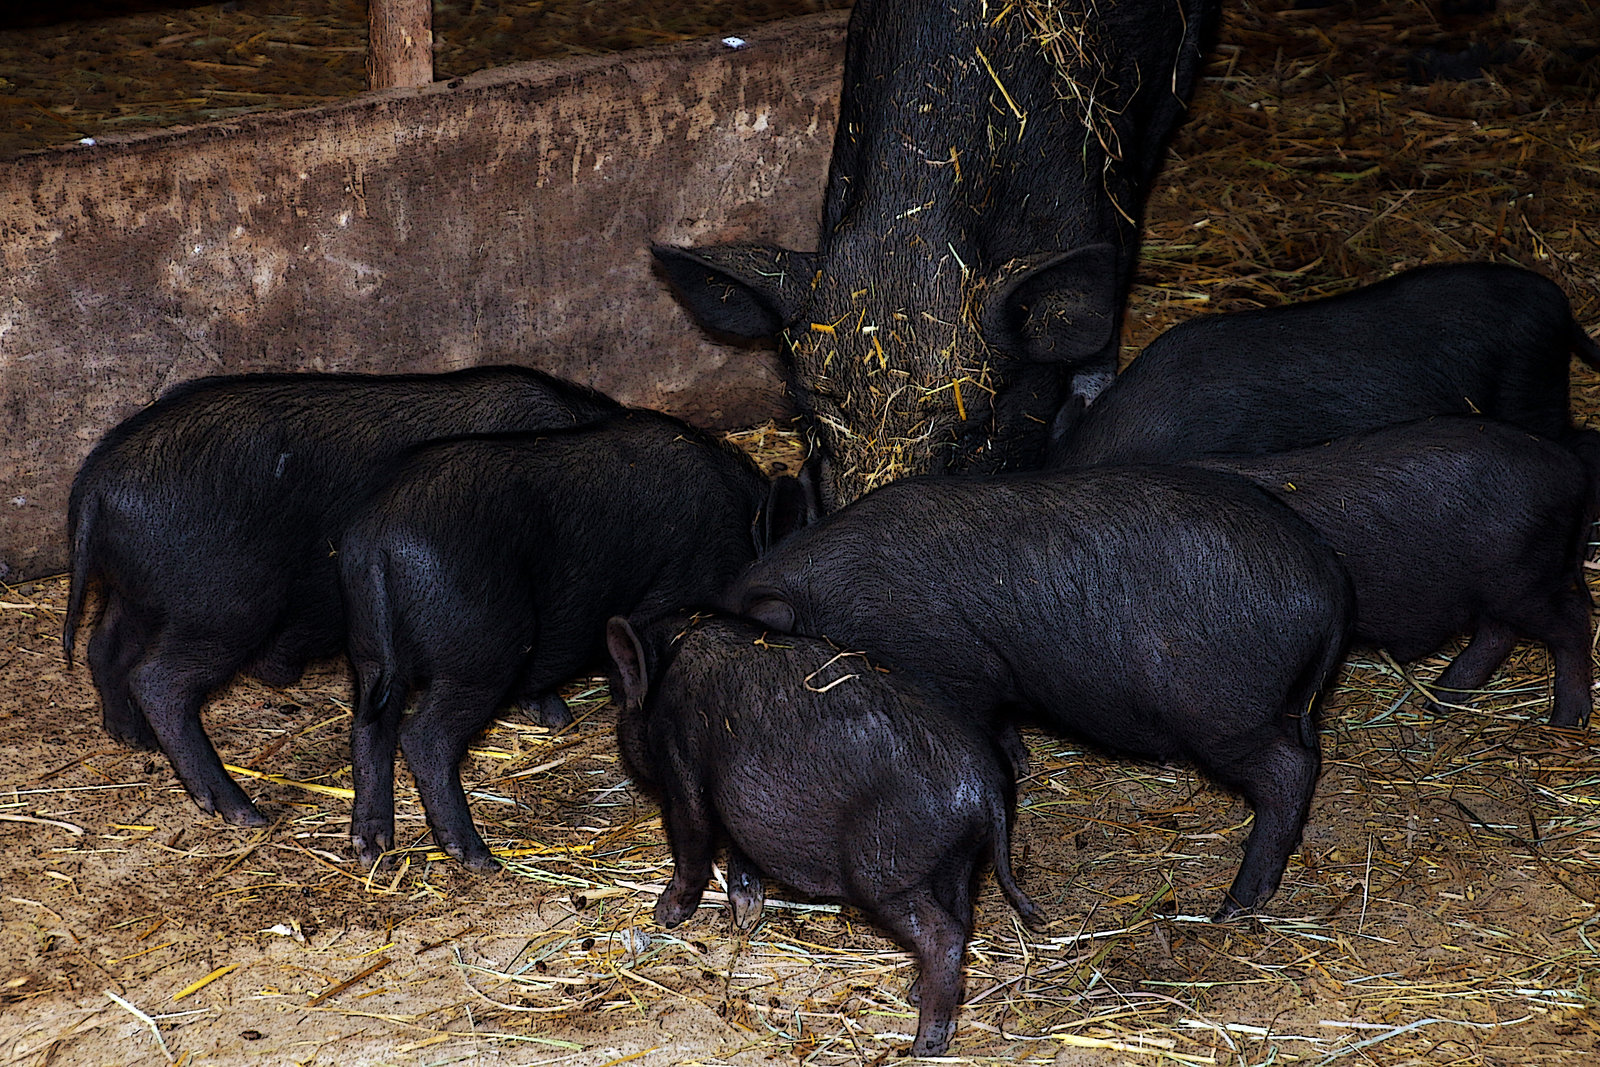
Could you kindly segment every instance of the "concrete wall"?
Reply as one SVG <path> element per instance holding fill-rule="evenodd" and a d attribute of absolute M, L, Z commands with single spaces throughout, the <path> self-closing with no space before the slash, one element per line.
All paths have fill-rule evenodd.
<path fill-rule="evenodd" d="M 495 361 L 518 361 L 595 385 L 627 402 L 658 407 L 711 426 L 750 424 L 784 410 L 771 354 L 717 346 L 699 332 L 650 268 L 650 241 L 772 240 L 812 248 L 835 118 L 845 16 L 833 14 L 766 25 L 736 50 L 715 39 L 607 57 L 503 68 L 424 88 L 370 93 L 329 108 L 265 114 L 0 162 L 0 577 L 31 576 L 65 567 L 64 508 L 73 472 L 99 435 L 174 383 L 205 374 L 262 370 L 433 371 Z"/>

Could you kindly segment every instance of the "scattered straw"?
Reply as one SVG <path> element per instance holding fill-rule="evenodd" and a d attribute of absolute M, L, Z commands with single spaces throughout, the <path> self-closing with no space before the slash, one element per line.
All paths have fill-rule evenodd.
<path fill-rule="evenodd" d="M 215 969 L 208 974 L 184 987 L 172 995 L 172 1001 L 179 1001 L 197 992 L 213 982 L 231 973 L 242 965 L 238 963 L 232 963 Z"/>
<path fill-rule="evenodd" d="M 154 1019 L 131 1003 L 110 990 L 104 990 L 104 994 L 116 1004 L 133 1015 L 150 1030 L 160 1050 L 169 1064 L 177 1062 L 166 1044 Z"/>

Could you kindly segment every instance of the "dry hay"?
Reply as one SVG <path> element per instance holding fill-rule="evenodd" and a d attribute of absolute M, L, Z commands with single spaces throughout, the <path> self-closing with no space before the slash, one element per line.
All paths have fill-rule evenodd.
<path fill-rule="evenodd" d="M 117 750 L 101 735 L 86 669 L 63 667 L 57 641 L 65 588 L 55 579 L 0 592 L 0 819 L 6 864 L 0 911 L 0 1064 L 312 1062 L 436 1064 L 491 1057 L 506 1063 L 887 1063 L 914 1030 L 909 958 L 846 910 L 775 903 L 750 937 L 735 936 L 716 898 L 675 932 L 654 927 L 649 911 L 671 868 L 653 803 L 626 783 L 611 734 L 616 716 L 595 679 L 567 691 L 579 721 L 560 735 L 508 718 L 481 737 L 463 769 L 479 825 L 508 862 L 500 878 L 475 878 L 429 849 L 417 796 L 401 768 L 396 810 L 404 848 L 398 868 L 368 873 L 348 854 L 348 679 L 331 666 L 282 691 L 242 681 L 217 699 L 207 725 L 228 762 L 264 776 L 246 783 L 277 821 L 260 832 L 223 827 L 196 811 L 160 757 Z M 1600 764 L 1588 737 L 1546 727 L 1549 668 L 1543 649 L 1521 648 L 1478 708 L 1435 719 L 1421 713 L 1401 673 L 1377 656 L 1354 656 L 1325 715 L 1325 767 L 1304 842 L 1265 918 L 1215 927 L 1204 920 L 1236 867 L 1248 809 L 1183 770 L 1114 763 L 1035 733 L 1014 846 L 1022 882 L 1056 922 L 1043 936 L 1024 931 L 986 880 L 952 1061 L 1076 1064 L 1581 1065 L 1600 1059 L 1594 976 L 1600 972 Z M 1470 29 L 1484 40 L 1518 39 L 1521 55 L 1480 82 L 1410 85 L 1398 79 L 1408 51 L 1456 33 L 1415 2 L 1295 12 L 1231 4 L 1221 46 L 1149 210 L 1146 261 L 1129 320 L 1131 346 L 1186 315 L 1334 291 L 1415 263 L 1486 256 L 1533 266 L 1562 282 L 1590 329 L 1600 317 L 1600 134 L 1592 69 L 1563 58 L 1600 32 L 1585 0 L 1514 4 Z M 742 441 L 794 469 L 784 430 L 766 426 Z M 1595 375 L 1579 372 L 1573 398 L 1583 418 L 1600 408 Z M 1429 678 L 1441 659 L 1407 667 Z"/>
<path fill-rule="evenodd" d="M 777 1055 L 817 1064 L 880 1062 L 910 1041 L 916 1010 L 906 1001 L 913 961 L 846 909 L 776 898 L 751 936 L 732 930 L 717 892 L 688 924 L 668 933 L 649 914 L 672 869 L 655 805 L 627 781 L 613 742 L 615 712 L 597 678 L 566 690 L 578 721 L 558 734 L 513 718 L 496 723 L 474 746 L 463 771 L 478 823 L 507 868 L 497 879 L 472 876 L 431 847 L 417 797 L 402 769 L 397 795 L 398 867 L 366 871 L 349 856 L 348 675 L 330 665 L 285 691 L 241 681 L 217 702 L 208 725 L 221 750 L 277 820 L 263 831 L 236 830 L 200 816 L 160 757 L 116 749 L 101 736 L 86 670 L 63 670 L 57 644 L 66 583 L 54 578 L 4 591 L 0 795 L 9 866 L 0 924 L 1 1055 L 6 1063 L 233 1062 L 447 1063 L 492 1054 L 509 1063 L 762 1063 Z M 986 879 L 968 969 L 968 994 L 951 1062 L 1251 1064 L 1590 1063 L 1595 1043 L 1600 763 L 1585 737 L 1546 727 L 1548 663 L 1542 650 L 1523 648 L 1480 707 L 1437 721 L 1421 713 L 1401 672 L 1379 658 L 1353 657 L 1325 719 L 1325 769 L 1304 844 L 1265 918 L 1219 927 L 1205 921 L 1235 869 L 1249 811 L 1184 769 L 1125 765 L 1035 733 L 1013 850 L 1024 885 L 1055 921 L 1043 935 L 1026 932 Z M 798 463 L 793 434 L 768 426 L 738 436 L 769 467 Z"/>
<path fill-rule="evenodd" d="M 6 1063 L 164 1062 L 148 1016 L 174 1061 L 448 1062 L 494 1051 L 508 1062 L 761 1062 L 778 1053 L 820 1064 L 870 1062 L 904 1046 L 914 1028 L 910 958 L 845 910 L 776 899 L 752 936 L 735 935 L 715 894 L 689 924 L 667 933 L 649 915 L 671 867 L 654 805 L 627 782 L 611 737 L 616 713 L 594 680 L 566 691 L 579 720 L 561 735 L 508 718 L 476 743 L 463 771 L 481 828 L 507 866 L 500 878 L 475 878 L 430 848 L 420 806 L 404 775 L 398 793 L 399 867 L 367 872 L 349 858 L 348 679 L 328 669 L 283 692 L 241 682 L 211 714 L 211 734 L 277 819 L 263 831 L 237 831 L 201 817 L 160 758 L 117 750 L 99 735 L 85 670 L 62 671 L 55 646 L 65 583 L 52 580 L 5 592 L 6 689 L 18 702 L 1 724 L 8 865 L 1 931 Z M 1434 722 L 1418 712 L 1400 675 L 1380 661 L 1354 660 L 1326 722 L 1326 766 L 1306 839 L 1265 919 L 1219 927 L 1205 921 L 1236 865 L 1247 809 L 1184 771 L 1113 763 L 1036 734 L 1014 850 L 1025 886 L 1056 920 L 1043 936 L 1024 931 L 989 880 L 980 897 L 955 1061 L 1058 1062 L 1213 1063 L 1587 1063 L 1594 1054 L 1594 999 L 1600 763 L 1584 740 L 1547 729 L 1544 655 L 1527 650 L 1483 708 Z"/>

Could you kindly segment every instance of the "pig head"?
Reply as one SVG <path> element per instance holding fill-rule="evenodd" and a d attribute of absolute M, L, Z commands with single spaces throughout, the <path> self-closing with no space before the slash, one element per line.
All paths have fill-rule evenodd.
<path fill-rule="evenodd" d="M 1115 374 L 1118 323 L 1136 258 L 1142 200 L 1197 72 L 1201 40 L 1216 20 L 1216 0 L 1129 0 L 1097 4 L 1076 0 L 1025 0 L 1010 5 L 980 0 L 859 0 L 850 23 L 842 100 L 816 252 L 762 246 L 655 247 L 656 258 L 693 315 L 711 331 L 741 339 L 778 338 L 790 391 L 823 464 L 822 494 L 830 510 L 891 479 L 915 473 L 1038 467 L 1052 418 L 1070 396 L 1090 401 Z"/>

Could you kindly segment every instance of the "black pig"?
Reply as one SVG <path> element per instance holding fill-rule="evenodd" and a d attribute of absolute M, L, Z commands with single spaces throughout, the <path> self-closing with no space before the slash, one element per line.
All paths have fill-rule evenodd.
<path fill-rule="evenodd" d="M 582 671 L 604 665 L 606 619 L 623 612 L 646 617 L 715 598 L 756 554 L 758 521 L 770 488 L 752 461 L 740 451 L 669 416 L 632 410 L 584 428 L 555 434 L 466 438 L 420 446 L 350 525 L 341 547 L 340 564 L 358 692 L 351 742 L 356 799 L 351 838 L 361 861 L 371 863 L 393 845 L 393 763 L 397 739 L 416 781 L 437 845 L 473 869 L 497 867 L 473 824 L 458 773 L 469 740 L 511 699 L 544 708 L 546 721 L 567 721 L 555 687 Z M 427 686 L 414 715 L 400 716 L 412 685 Z"/>
<path fill-rule="evenodd" d="M 1521 635 L 1547 644 L 1554 663 L 1553 725 L 1576 728 L 1588 720 L 1592 704 L 1591 602 L 1582 567 L 1591 518 L 1586 466 L 1567 449 L 1508 425 L 1471 417 L 1439 417 L 1339 439 L 1326 445 L 1255 458 L 1208 461 L 1207 466 L 1233 471 L 1253 480 L 1288 503 L 1334 548 L 1352 579 L 1357 605 L 1354 639 L 1386 648 L 1401 663 L 1434 653 L 1450 636 L 1471 631 L 1471 643 L 1434 682 L 1444 700 L 1481 687 L 1496 671 Z"/>
<path fill-rule="evenodd" d="M 1566 297 L 1555 283 L 1522 268 L 1485 263 L 1423 266 L 1346 294 L 1262 310 L 1205 316 L 1182 322 L 1153 341 L 1081 417 L 1065 411 L 1051 453 L 1052 465 L 1181 461 L 1207 455 L 1256 455 L 1309 446 L 1362 431 L 1436 415 L 1482 413 L 1543 436 L 1569 441 L 1568 365 L 1573 354 L 1600 370 L 1600 349 L 1574 320 Z"/>
<path fill-rule="evenodd" d="M 1118 326 L 1134 263 L 1144 198 L 1196 77 L 1203 39 L 1218 19 L 1220 0 L 1096 4 L 1088 0 L 1030 0 L 1008 5 L 978 0 L 856 0 L 848 32 L 843 90 L 816 253 L 766 246 L 656 247 L 657 259 L 695 317 L 713 331 L 745 339 L 779 337 L 790 391 L 823 447 L 823 503 L 831 509 L 902 473 L 1042 464 L 1049 420 L 1069 392 L 1092 398 L 1113 377 Z"/>
<path fill-rule="evenodd" d="M 741 577 L 727 598 L 732 609 L 782 629 L 820 636 L 879 655 L 888 666 L 931 677 L 972 713 L 1020 713 L 1117 754 L 1143 759 L 1191 761 L 1216 782 L 1242 793 L 1255 809 L 1255 823 L 1219 919 L 1259 906 L 1274 893 L 1303 827 L 1320 764 L 1313 706 L 1343 654 L 1352 612 L 1348 581 L 1333 555 L 1291 510 L 1241 478 L 1194 468 L 1097 468 L 1054 475 L 976 479 L 924 478 L 884 486 L 831 517 L 788 538 Z"/>
<path fill-rule="evenodd" d="M 68 515 L 72 578 L 63 642 L 69 662 L 87 590 L 97 584 L 104 604 L 88 654 L 108 734 L 121 745 L 165 751 L 182 783 L 200 807 L 238 825 L 264 825 L 266 820 L 224 769 L 200 722 L 204 700 L 242 670 L 278 687 L 294 682 L 311 659 L 341 652 L 345 633 L 333 545 L 363 498 L 377 485 L 386 460 L 422 440 L 467 432 L 572 426 L 620 409 L 614 402 L 586 388 L 525 368 L 504 365 L 436 375 L 269 374 L 203 378 L 178 386 L 107 433 L 86 458 L 73 482 Z"/>
<path fill-rule="evenodd" d="M 1045 918 L 1014 882 L 1009 862 L 1010 823 L 1015 804 L 1015 780 L 1027 758 L 1013 727 L 999 740 L 940 697 L 897 674 L 880 673 L 865 657 L 811 638 L 773 634 L 747 621 L 714 616 L 677 617 L 647 625 L 638 635 L 622 617 L 609 622 L 606 640 L 626 697 L 618 728 L 623 754 L 638 778 L 659 790 L 675 870 L 655 909 L 656 921 L 673 928 L 693 913 L 709 880 L 718 837 L 729 839 L 728 896 L 737 925 L 752 928 L 763 906 L 763 872 L 809 895 L 839 898 L 861 909 L 917 954 L 919 1022 L 912 1055 L 937 1056 L 948 1047 L 961 994 L 960 966 L 972 925 L 972 889 L 977 867 L 989 860 L 1007 899 L 1029 926 L 1042 927 Z"/>

